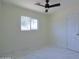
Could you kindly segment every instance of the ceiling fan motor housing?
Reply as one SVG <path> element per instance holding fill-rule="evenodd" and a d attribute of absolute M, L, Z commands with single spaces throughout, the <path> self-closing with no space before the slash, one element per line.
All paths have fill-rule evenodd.
<path fill-rule="evenodd" d="M 45 4 L 45 8 L 49 8 L 49 4 Z"/>

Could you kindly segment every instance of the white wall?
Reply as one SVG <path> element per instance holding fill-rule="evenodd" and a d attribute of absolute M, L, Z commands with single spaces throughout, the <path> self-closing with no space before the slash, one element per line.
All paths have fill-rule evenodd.
<path fill-rule="evenodd" d="M 3 45 L 2 42 L 3 44 L 2 37 L 3 39 L 2 33 L 3 35 L 2 30 L 2 13 L 3 15 L 2 10 L 2 0 L 0 0 L 0 52 L 1 54 Z"/>
<path fill-rule="evenodd" d="M 50 16 L 50 29 L 51 27 L 50 31 L 51 29 L 50 34 L 51 32 L 50 36 L 52 37 L 50 37 L 52 41 L 51 42 L 52 44 L 50 45 L 64 48 L 67 48 L 67 18 L 69 15 L 70 14 L 77 12 L 79 12 L 79 8 L 78 5 L 75 4 L 74 6 L 65 8 L 56 12 Z"/>
<path fill-rule="evenodd" d="M 30 51 L 36 50 L 44 47 L 48 45 L 49 43 L 48 36 L 47 32 L 48 34 L 48 31 L 47 24 L 48 26 L 46 16 L 43 14 L 38 13 L 30 10 L 21 8 L 17 6 L 5 3 L 3 5 L 3 25 L 2 23 L 3 29 L 2 27 L 3 31 L 3 45 L 5 45 L 1 48 L 3 49 L 2 53 L 6 53 L 11 52 L 12 53 L 13 51 L 14 54 L 17 53 L 19 54 L 25 51 L 28 53 Z M 39 21 L 38 26 L 39 26 L 37 31 L 31 31 L 25 32 L 21 32 L 20 28 L 21 16 L 27 16 L 32 17 L 38 19 L 38 23 Z"/>
<path fill-rule="evenodd" d="M 1 0 L 0 1 L 0 25 L 1 25 L 1 7 L 2 3 L 1 5 Z M 1 33 L 0 36 L 1 38 Z M 1 31 L 0 30 L 0 32 L 1 32 Z M 1 27 L 1 26 L 0 26 L 0 27 Z"/>
<path fill-rule="evenodd" d="M 0 29 L 1 27 L 1 0 L 0 1 Z M 1 39 L 1 33 L 0 35 L 0 41 Z M 0 43 L 0 47 L 1 47 L 1 41 Z M 1 32 L 1 31 L 0 30 L 0 32 Z M 0 50 L 1 50 L 2 49 L 0 49 Z"/>
<path fill-rule="evenodd" d="M 66 15 L 63 13 L 59 13 L 61 12 L 57 13 L 59 12 L 55 13 L 55 14 L 51 16 L 51 21 L 49 22 L 51 22 L 50 24 L 51 32 L 50 31 L 51 35 L 52 44 L 53 46 L 62 47 L 66 46 L 66 36 L 65 38 L 66 34 L 66 30 L 65 26 L 66 28 L 65 23 L 66 25 L 65 21 L 66 23 L 64 16 Z"/>

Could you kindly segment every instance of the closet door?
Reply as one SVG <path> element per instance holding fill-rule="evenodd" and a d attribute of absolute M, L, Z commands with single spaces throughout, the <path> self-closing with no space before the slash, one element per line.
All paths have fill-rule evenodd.
<path fill-rule="evenodd" d="M 70 14 L 67 18 L 67 37 L 68 43 L 67 41 L 68 44 L 68 48 L 76 51 L 79 51 L 79 13 L 72 13 L 74 14 Z"/>

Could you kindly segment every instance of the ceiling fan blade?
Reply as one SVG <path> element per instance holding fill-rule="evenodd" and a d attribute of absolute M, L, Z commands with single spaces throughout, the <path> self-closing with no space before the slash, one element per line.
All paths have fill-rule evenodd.
<path fill-rule="evenodd" d="M 54 7 L 60 6 L 60 3 L 55 4 L 51 5 L 50 4 L 49 8 Z"/>
<path fill-rule="evenodd" d="M 36 3 L 34 4 L 40 6 L 44 7 L 46 6 L 39 4 L 41 3 Z"/>

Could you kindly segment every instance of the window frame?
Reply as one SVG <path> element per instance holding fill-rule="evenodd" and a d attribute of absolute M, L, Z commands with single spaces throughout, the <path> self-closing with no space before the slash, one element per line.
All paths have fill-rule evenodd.
<path fill-rule="evenodd" d="M 20 27 L 21 31 L 37 31 L 38 29 L 38 19 L 37 19 L 30 17 L 26 16 L 21 16 L 21 26 Z M 29 27 L 31 28 L 27 29 L 22 29 L 22 21 L 23 17 L 26 19 L 24 20 L 28 20 L 25 18 L 29 18 L 30 19 L 29 23 Z M 32 25 L 32 20 L 33 22 L 36 21 L 36 29 L 33 29 L 31 23 Z M 28 22 L 27 21 L 27 23 L 28 23 Z M 35 25 L 35 24 L 34 23 L 34 25 Z M 27 25 L 26 24 L 26 26 L 27 26 Z"/>

